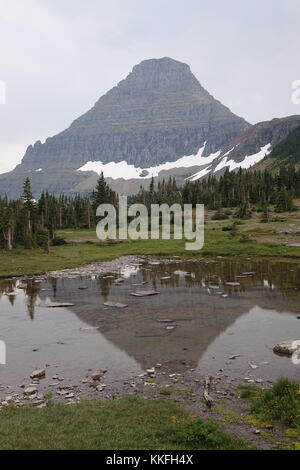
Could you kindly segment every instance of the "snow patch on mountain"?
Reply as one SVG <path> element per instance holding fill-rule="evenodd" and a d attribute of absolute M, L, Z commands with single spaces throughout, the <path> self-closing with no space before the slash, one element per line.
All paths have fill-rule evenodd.
<path fill-rule="evenodd" d="M 192 181 L 196 181 L 201 178 L 205 176 L 212 171 L 212 167 L 211 163 L 220 156 L 221 152 L 222 151 L 218 151 L 218 152 L 212 154 L 207 158 L 205 163 L 207 164 L 206 167 L 201 169 L 200 171 L 188 178 L 187 179 L 187 180 Z"/>
<path fill-rule="evenodd" d="M 220 162 L 213 171 L 215 172 L 219 171 L 226 167 L 229 167 L 229 170 L 232 171 L 238 168 L 248 169 L 265 158 L 271 151 L 271 143 L 270 143 L 263 147 L 262 146 L 258 153 L 247 156 L 245 156 L 242 162 L 237 162 L 228 158 L 230 154 L 234 149 L 229 152 L 225 154 Z"/>
<path fill-rule="evenodd" d="M 154 167 L 144 168 L 136 167 L 127 163 L 126 161 L 118 162 L 112 162 L 105 164 L 100 161 L 90 161 L 76 171 L 92 171 L 100 175 L 103 171 L 104 177 L 108 178 L 117 179 L 121 178 L 126 180 L 135 179 L 145 179 L 158 176 L 161 171 L 171 170 L 175 168 L 188 168 L 196 166 L 201 166 L 211 164 L 216 157 L 220 155 L 220 151 L 207 157 L 202 156 L 205 150 L 206 142 L 196 155 L 184 156 L 174 162 L 168 162 Z"/>

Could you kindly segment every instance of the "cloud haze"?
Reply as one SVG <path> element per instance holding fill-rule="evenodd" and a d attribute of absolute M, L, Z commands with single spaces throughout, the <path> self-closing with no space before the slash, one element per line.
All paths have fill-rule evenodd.
<path fill-rule="evenodd" d="M 37 140 L 42 140 L 66 128 L 73 120 L 92 106 L 100 96 L 126 76 L 134 65 L 145 59 L 166 56 L 188 63 L 203 86 L 218 99 L 252 123 L 291 114 L 300 114 L 300 106 L 293 105 L 291 99 L 291 85 L 294 80 L 300 79 L 299 60 L 300 35 L 299 31 L 300 5 L 299 0 L 254 0 L 250 2 L 214 0 L 111 0 L 107 2 L 103 0 L 10 0 L 0 0 L 0 79 L 5 81 L 7 88 L 6 105 L 0 105 L 0 172 L 12 169 L 21 159 L 28 145 Z"/>

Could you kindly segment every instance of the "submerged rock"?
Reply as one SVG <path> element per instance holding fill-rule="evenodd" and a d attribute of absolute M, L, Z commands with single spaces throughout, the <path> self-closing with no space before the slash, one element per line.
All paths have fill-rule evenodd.
<path fill-rule="evenodd" d="M 45 303 L 40 305 L 40 307 L 49 308 L 62 308 L 73 307 L 76 305 L 71 303 L 55 302 L 49 302 L 49 301 Z"/>
<path fill-rule="evenodd" d="M 160 294 L 160 292 L 152 290 L 148 290 L 150 291 L 140 291 L 133 293 L 131 293 L 131 296 L 140 297 L 142 297 L 155 296 Z"/>
<path fill-rule="evenodd" d="M 112 308 L 126 308 L 129 306 L 125 304 L 124 303 L 116 302 L 106 302 L 105 301 L 104 306 Z"/>

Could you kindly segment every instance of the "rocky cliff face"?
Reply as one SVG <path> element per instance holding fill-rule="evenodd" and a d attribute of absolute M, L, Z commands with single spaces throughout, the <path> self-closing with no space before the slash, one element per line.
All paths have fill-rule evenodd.
<path fill-rule="evenodd" d="M 0 177 L 0 193 L 6 192 L 11 193 L 16 184 L 24 175 L 31 177 L 34 189 L 39 192 L 43 189 L 58 192 L 67 192 L 90 179 L 94 175 L 76 172 L 88 162 L 100 162 L 104 164 L 124 161 L 128 164 L 143 169 L 169 162 L 173 162 L 184 156 L 195 155 L 207 142 L 201 156 L 206 157 L 224 147 L 233 139 L 250 126 L 245 120 L 235 115 L 206 91 L 192 73 L 189 66 L 168 58 L 145 61 L 135 67 L 128 77 L 98 100 L 93 108 L 74 122 L 67 130 L 49 139 L 43 145 L 39 142 L 28 148 L 21 165 L 12 173 Z M 121 179 L 123 174 L 115 174 Z"/>
<path fill-rule="evenodd" d="M 228 143 L 223 149 L 221 153 L 213 162 L 203 166 L 201 171 L 192 176 L 192 181 L 206 176 L 209 174 L 213 174 L 217 176 L 225 172 L 227 168 L 232 171 L 240 168 L 247 169 L 251 167 L 256 168 L 256 165 L 272 152 L 273 149 L 277 147 L 280 142 L 284 143 L 287 136 L 300 126 L 300 115 L 295 115 L 284 118 L 258 123 L 245 131 Z M 261 164 L 258 168 L 264 168 Z M 282 151 L 282 145 L 280 148 Z"/>
<path fill-rule="evenodd" d="M 223 153 L 231 152 L 227 155 L 236 162 L 242 162 L 246 156 L 250 156 L 259 152 L 261 148 L 269 144 L 273 148 L 284 139 L 295 129 L 300 126 L 300 115 L 295 115 L 284 118 L 258 123 L 247 130 L 242 134 L 231 141 L 224 150 Z"/>
<path fill-rule="evenodd" d="M 270 156 L 270 159 L 274 160 L 274 164 L 281 165 L 279 164 L 290 165 L 288 164 L 299 165 L 300 163 L 300 119 L 299 122 L 299 126 L 290 133 L 287 137 L 274 147 L 272 152 Z"/>

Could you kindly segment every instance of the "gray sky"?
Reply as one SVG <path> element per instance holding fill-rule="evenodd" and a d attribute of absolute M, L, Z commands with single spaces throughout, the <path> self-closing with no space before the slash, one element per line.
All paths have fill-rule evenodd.
<path fill-rule="evenodd" d="M 219 100 L 252 123 L 293 114 L 300 114 L 300 105 L 291 104 L 291 85 L 294 80 L 300 80 L 299 59 L 300 31 L 300 0 L 292 0 L 150 0 L 0 0 L 0 80 L 5 81 L 7 89 L 6 105 L 0 105 L 0 173 L 12 169 L 21 159 L 28 145 L 57 133 L 69 126 L 73 120 L 91 107 L 100 96 L 126 76 L 134 65 L 145 59 L 167 56 L 188 63 L 203 86 Z"/>

